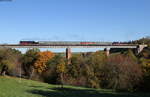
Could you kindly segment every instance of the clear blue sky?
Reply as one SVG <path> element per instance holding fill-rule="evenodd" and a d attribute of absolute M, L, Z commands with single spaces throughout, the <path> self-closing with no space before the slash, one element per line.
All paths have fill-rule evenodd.
<path fill-rule="evenodd" d="M 18 43 L 21 39 L 50 40 L 74 40 L 103 41 L 119 41 L 132 40 L 140 38 L 146 36 L 150 36 L 150 0 L 12 0 L 12 2 L 0 2 L 0 43 Z"/>

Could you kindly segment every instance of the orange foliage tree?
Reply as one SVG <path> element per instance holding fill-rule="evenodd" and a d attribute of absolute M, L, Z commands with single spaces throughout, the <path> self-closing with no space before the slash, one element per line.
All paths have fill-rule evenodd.
<path fill-rule="evenodd" d="M 34 66 L 39 74 L 40 73 L 41 73 L 46 70 L 47 66 L 46 65 L 47 61 L 53 57 L 54 55 L 55 54 L 49 51 L 45 51 L 43 52 L 39 52 L 38 54 L 38 58 L 34 65 Z"/>

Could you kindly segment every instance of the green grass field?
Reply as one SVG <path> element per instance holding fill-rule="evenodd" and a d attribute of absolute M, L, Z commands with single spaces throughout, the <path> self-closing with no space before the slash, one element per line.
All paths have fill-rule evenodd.
<path fill-rule="evenodd" d="M 64 89 L 61 89 L 59 85 L 52 85 L 35 81 L 28 80 L 16 78 L 5 76 L 7 77 L 0 77 L 0 97 L 150 97 L 150 93 L 118 93 L 111 91 L 113 90 L 100 89 L 96 89 L 86 88 L 71 86 L 64 86 Z"/>

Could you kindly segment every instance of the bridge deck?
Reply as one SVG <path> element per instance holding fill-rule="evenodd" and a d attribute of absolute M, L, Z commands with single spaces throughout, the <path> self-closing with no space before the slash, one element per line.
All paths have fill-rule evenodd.
<path fill-rule="evenodd" d="M 137 48 L 138 45 L 26 45 L 12 44 L 4 44 L 6 45 L 0 44 L 0 48 L 69 48 L 67 47 L 74 48 Z"/>

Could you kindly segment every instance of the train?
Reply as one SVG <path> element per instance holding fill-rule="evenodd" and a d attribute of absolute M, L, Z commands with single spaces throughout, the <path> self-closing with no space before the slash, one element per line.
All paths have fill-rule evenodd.
<path fill-rule="evenodd" d="M 58 46 L 56 45 L 63 46 L 68 46 L 66 45 L 73 46 L 88 45 L 94 46 L 103 45 L 129 45 L 130 44 L 131 45 L 133 43 L 125 42 L 94 42 L 80 41 L 20 41 L 20 43 L 18 44 L 23 45 L 49 45 Z"/>

